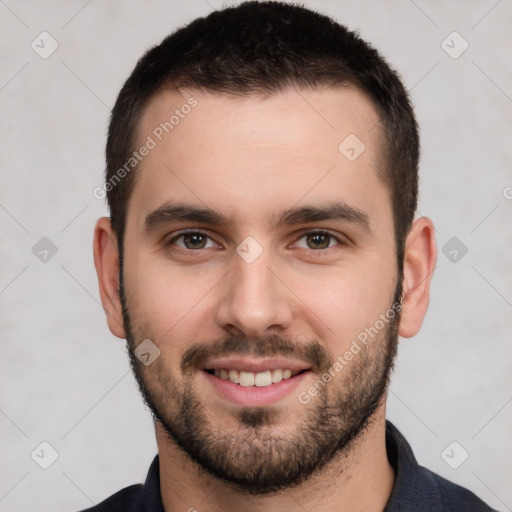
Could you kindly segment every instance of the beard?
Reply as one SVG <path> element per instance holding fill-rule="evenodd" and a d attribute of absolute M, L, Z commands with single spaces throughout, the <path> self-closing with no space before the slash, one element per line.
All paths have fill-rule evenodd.
<path fill-rule="evenodd" d="M 275 493 L 301 484 L 339 456 L 348 454 L 370 425 L 377 409 L 384 400 L 397 350 L 400 308 L 389 321 L 327 385 L 317 387 L 318 393 L 306 404 L 302 403 L 291 430 L 279 433 L 278 428 L 293 412 L 286 416 L 278 406 L 258 407 L 234 407 L 230 411 L 231 419 L 236 422 L 236 428 L 229 430 L 196 390 L 195 380 L 205 361 L 213 357 L 247 354 L 260 357 L 279 356 L 292 356 L 310 364 L 316 382 L 331 370 L 336 361 L 317 340 L 293 340 L 285 336 L 270 335 L 264 338 L 253 339 L 229 337 L 219 341 L 194 345 L 183 354 L 180 366 L 182 375 L 174 375 L 165 362 L 165 357 L 159 357 L 148 366 L 144 366 L 134 353 L 138 341 L 147 337 L 142 335 L 142 322 L 138 325 L 132 323 L 136 316 L 130 313 L 121 279 L 120 292 L 131 366 L 144 400 L 152 412 L 154 420 L 160 423 L 167 435 L 168 441 L 179 448 L 208 474 L 228 484 L 241 493 L 256 495 Z M 167 339 L 152 338 L 156 345 L 162 347 L 171 342 Z M 397 304 L 401 294 L 401 280 L 399 280 L 393 304 Z"/>

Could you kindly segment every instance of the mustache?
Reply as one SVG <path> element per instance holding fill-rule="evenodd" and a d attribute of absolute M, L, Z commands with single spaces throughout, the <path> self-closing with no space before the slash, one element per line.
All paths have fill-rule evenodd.
<path fill-rule="evenodd" d="M 208 344 L 195 344 L 184 353 L 181 364 L 181 369 L 184 374 L 193 372 L 198 369 L 203 369 L 206 363 L 211 359 L 236 355 L 249 355 L 259 357 L 268 357 L 277 356 L 297 358 L 309 364 L 312 371 L 319 373 L 326 373 L 335 361 L 318 341 L 299 342 L 288 337 L 273 334 L 262 338 L 230 337 Z"/>

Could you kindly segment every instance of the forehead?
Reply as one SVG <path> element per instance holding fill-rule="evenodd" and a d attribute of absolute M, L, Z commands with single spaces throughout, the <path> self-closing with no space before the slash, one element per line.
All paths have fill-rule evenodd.
<path fill-rule="evenodd" d="M 381 135 L 377 111 L 364 94 L 352 88 L 328 88 L 304 90 L 289 88 L 264 99 L 256 97 L 237 97 L 194 90 L 180 92 L 163 90 L 150 99 L 139 122 L 136 148 L 146 145 L 151 148 L 140 162 L 129 210 L 134 209 L 139 223 L 149 211 L 165 203 L 174 201 L 219 209 L 228 215 L 248 220 L 268 209 L 281 210 L 289 204 L 343 201 L 380 216 L 379 207 L 390 209 L 389 193 L 378 176 L 377 170 L 381 164 Z"/>
<path fill-rule="evenodd" d="M 138 140 L 151 134 L 160 143 L 177 145 L 186 138 L 188 144 L 211 142 L 222 145 L 230 143 L 255 144 L 259 143 L 290 146 L 297 152 L 309 150 L 312 145 L 321 141 L 323 150 L 328 147 L 338 157 L 338 144 L 346 136 L 352 134 L 373 146 L 378 140 L 379 130 L 374 128 L 378 126 L 379 118 L 375 107 L 366 95 L 353 87 L 301 89 L 290 87 L 264 98 L 257 96 L 237 96 L 193 90 L 176 91 L 167 89 L 162 90 L 151 97 L 146 104 L 137 128 Z M 375 148 L 369 147 L 371 153 Z"/>

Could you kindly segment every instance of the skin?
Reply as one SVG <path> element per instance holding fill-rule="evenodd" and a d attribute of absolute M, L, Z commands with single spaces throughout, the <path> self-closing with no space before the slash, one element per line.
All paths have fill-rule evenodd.
<path fill-rule="evenodd" d="M 390 193 L 377 174 L 381 150 L 376 109 L 358 90 L 321 88 L 299 92 L 290 88 L 268 98 L 238 98 L 195 91 L 158 93 L 148 103 L 139 125 L 140 142 L 192 95 L 199 104 L 143 159 L 128 206 L 124 248 L 125 287 L 137 338 L 154 340 L 161 352 L 161 363 L 177 377 L 182 356 L 195 342 L 212 342 L 232 335 L 254 339 L 274 333 L 321 343 L 332 359 L 347 352 L 353 339 L 390 307 L 398 280 Z M 208 475 L 169 439 L 164 428 L 156 421 L 156 436 L 159 450 L 162 498 L 165 510 L 221 511 L 226 510 L 264 511 L 297 509 L 297 503 L 319 512 L 339 510 L 360 511 L 382 511 L 393 488 L 394 474 L 385 454 L 385 399 L 351 450 L 340 454 L 304 483 L 277 494 L 251 497 Z M 406 241 L 403 280 L 403 304 L 398 332 L 401 337 L 413 337 L 419 330 L 428 307 L 430 282 L 437 256 L 432 222 L 424 216 L 415 220 Z M 94 253 L 101 298 L 111 332 L 119 338 L 126 339 L 119 293 L 119 251 L 108 217 L 97 221 L 94 238 Z M 369 220 L 370 232 L 357 224 L 338 220 L 316 221 L 271 229 L 272 217 L 295 206 L 320 206 L 340 200 L 365 212 Z M 169 201 L 216 209 L 233 221 L 229 226 L 207 226 L 195 221 L 159 225 L 150 231 L 144 229 L 147 215 Z M 230 407 L 199 374 L 193 383 L 207 415 L 217 425 L 237 436 L 238 420 Z M 270 427 L 276 434 L 291 434 L 306 411 L 293 393 L 280 400 L 275 424 Z M 208 247 L 199 251 L 184 248 L 183 239 L 170 246 L 164 244 L 182 229 L 194 228 L 211 236 Z M 332 240 L 328 249 L 310 248 L 303 233 L 304 229 L 331 230 L 344 244 Z M 353 163 L 338 151 L 338 146 L 349 134 L 356 134 L 367 148 Z M 264 250 L 250 265 L 236 253 L 237 246 L 250 235 Z M 320 375 L 307 374 L 301 389 L 308 389 Z M 330 385 L 343 386 L 343 379 L 338 376 Z"/>

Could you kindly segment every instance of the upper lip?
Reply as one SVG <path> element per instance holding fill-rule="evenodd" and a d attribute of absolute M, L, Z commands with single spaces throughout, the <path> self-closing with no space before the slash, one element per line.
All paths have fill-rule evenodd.
<path fill-rule="evenodd" d="M 311 366 L 303 362 L 295 360 L 291 360 L 280 358 L 264 358 L 266 359 L 243 358 L 237 357 L 239 358 L 222 358 L 211 361 L 205 364 L 204 369 L 207 370 L 223 369 L 230 370 L 236 370 L 257 373 L 277 369 L 289 369 L 293 371 L 299 371 L 311 369 Z"/>

